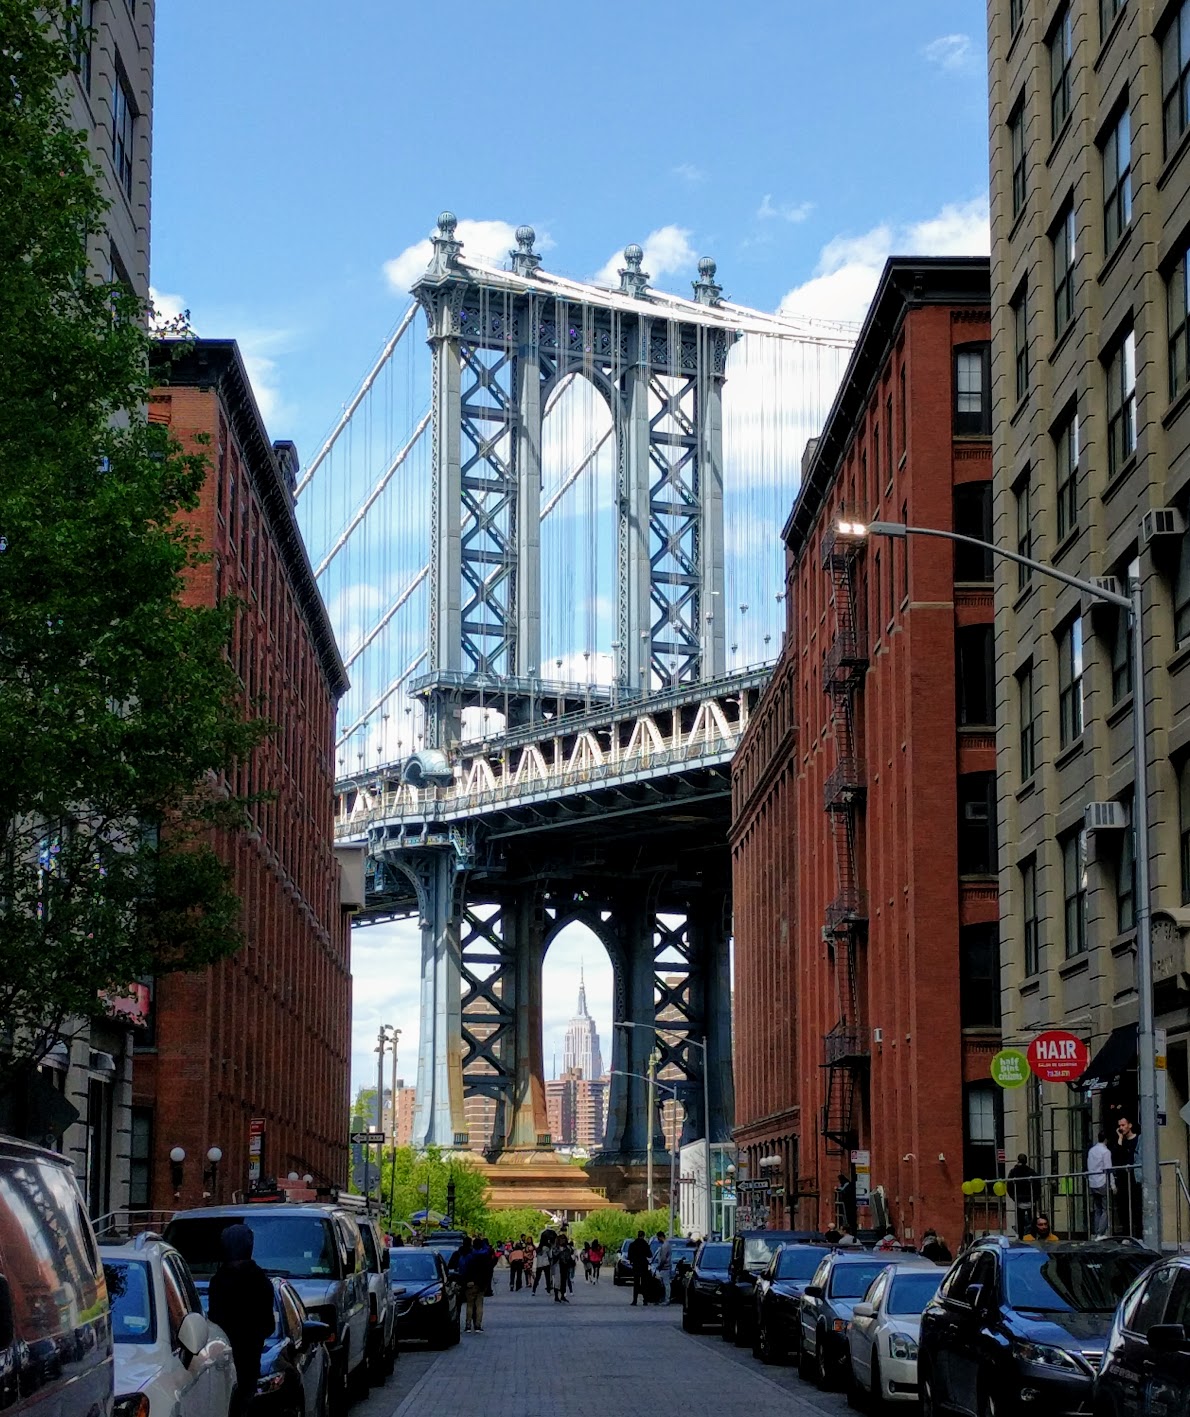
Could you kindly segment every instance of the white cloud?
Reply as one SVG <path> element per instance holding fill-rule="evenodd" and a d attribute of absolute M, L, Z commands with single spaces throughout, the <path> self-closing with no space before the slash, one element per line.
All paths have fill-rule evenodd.
<path fill-rule="evenodd" d="M 159 291 L 150 286 L 150 299 L 153 309 L 152 326 L 155 330 L 187 313 L 187 307 L 184 298 L 180 295 Z"/>
<path fill-rule="evenodd" d="M 419 1031 L 421 934 L 416 918 L 352 929 L 351 941 L 353 988 L 352 1044 L 352 1096 L 360 1086 L 374 1087 L 376 1078 L 376 1039 L 381 1024 L 390 1024 L 402 1030 L 397 1053 L 398 1075 L 411 1087 L 416 1080 Z M 386 1058 L 385 1081 L 390 1077 L 391 1058 Z"/>
<path fill-rule="evenodd" d="M 684 162 L 675 166 L 672 170 L 672 174 L 690 185 L 699 185 L 707 180 L 707 174 L 703 169 L 692 163 Z"/>
<path fill-rule="evenodd" d="M 802 223 L 814 209 L 814 203 L 809 201 L 792 204 L 777 205 L 773 203 L 771 194 L 766 193 L 756 213 L 757 218 L 761 220 L 781 219 L 792 224 Z"/>
<path fill-rule="evenodd" d="M 969 35 L 952 33 L 938 37 L 925 46 L 922 52 L 927 61 L 945 70 L 956 71 L 965 68 L 975 57 L 975 48 Z"/>
<path fill-rule="evenodd" d="M 686 271 L 693 277 L 697 266 L 697 255 L 690 243 L 690 230 L 673 224 L 669 224 L 651 232 L 641 244 L 644 254 L 642 268 L 655 282 L 670 274 Z M 611 256 L 594 278 L 598 282 L 615 286 L 619 285 L 619 271 L 625 264 L 622 250 Z"/>
<path fill-rule="evenodd" d="M 501 266 L 507 265 L 510 251 L 516 248 L 515 226 L 505 221 L 464 219 L 458 221 L 455 236 L 463 245 L 463 256 Z M 383 266 L 385 276 L 391 288 L 404 295 L 425 271 L 432 256 L 432 239 L 428 237 L 407 247 Z M 553 243 L 548 233 L 538 230 L 535 247 L 540 254 L 552 248 Z"/>
<path fill-rule="evenodd" d="M 782 312 L 836 320 L 863 321 L 877 284 L 884 262 L 894 252 L 910 255 L 968 255 L 987 254 L 991 247 L 987 196 L 982 196 L 965 203 L 948 204 L 931 217 L 899 227 L 885 222 L 856 237 L 836 237 L 823 247 L 812 278 L 788 292 L 778 307 Z"/>

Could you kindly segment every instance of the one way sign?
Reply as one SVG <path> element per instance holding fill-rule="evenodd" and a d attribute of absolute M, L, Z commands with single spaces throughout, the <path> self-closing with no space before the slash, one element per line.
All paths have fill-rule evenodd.
<path fill-rule="evenodd" d="M 350 1133 L 350 1141 L 352 1145 L 386 1144 L 386 1134 L 378 1131 L 363 1131 Z"/>

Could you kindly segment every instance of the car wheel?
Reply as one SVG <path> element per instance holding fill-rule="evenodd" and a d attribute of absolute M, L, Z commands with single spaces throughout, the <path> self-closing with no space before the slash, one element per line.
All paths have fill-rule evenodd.
<path fill-rule="evenodd" d="M 980 1417 L 998 1417 L 1000 1408 L 995 1396 L 991 1391 L 983 1391 L 980 1396 L 979 1409 Z"/>
<path fill-rule="evenodd" d="M 824 1391 L 831 1391 L 834 1386 L 834 1374 L 831 1367 L 827 1345 L 825 1331 L 819 1329 L 816 1336 L 815 1377 L 818 1386 Z"/>
<path fill-rule="evenodd" d="M 874 1351 L 873 1353 L 870 1374 L 869 1411 L 876 1417 L 886 1411 L 888 1407 L 885 1397 L 879 1366 L 879 1361 Z"/>
<path fill-rule="evenodd" d="M 768 1321 L 762 1317 L 759 1323 L 757 1341 L 757 1355 L 765 1364 L 775 1364 L 784 1361 L 785 1355 L 780 1344 L 776 1342 Z"/>
<path fill-rule="evenodd" d="M 349 1395 L 345 1362 L 341 1364 L 331 1362 L 329 1374 L 329 1406 L 332 1417 L 345 1417 L 349 1406 Z"/>
<path fill-rule="evenodd" d="M 815 1368 L 813 1356 L 807 1353 L 804 1334 L 799 1333 L 799 1342 L 797 1356 L 797 1365 L 799 1376 L 804 1380 L 809 1381 L 813 1380 Z"/>
<path fill-rule="evenodd" d="M 391 1341 L 386 1350 L 385 1357 L 385 1370 L 386 1376 L 390 1376 L 394 1371 L 399 1355 L 398 1342 L 396 1328 L 394 1323 Z"/>
<path fill-rule="evenodd" d="M 921 1417 L 941 1417 L 935 1394 L 933 1373 L 919 1363 L 919 1404 Z"/>
<path fill-rule="evenodd" d="M 348 1396 L 350 1400 L 359 1400 L 366 1396 L 369 1384 L 369 1366 L 366 1353 L 363 1359 L 349 1376 L 348 1383 Z"/>
<path fill-rule="evenodd" d="M 315 1410 L 315 1417 L 331 1417 L 330 1394 L 330 1371 L 329 1364 L 323 1374 L 318 1393 Z"/>
<path fill-rule="evenodd" d="M 735 1339 L 736 1326 L 733 1318 L 725 1310 L 722 1317 L 721 1334 L 724 1341 L 734 1343 Z"/>
<path fill-rule="evenodd" d="M 703 1325 L 696 1316 L 691 1306 L 687 1306 L 683 1308 L 682 1321 L 682 1326 L 684 1331 L 695 1334 L 701 1333 Z"/>
<path fill-rule="evenodd" d="M 853 1368 L 850 1364 L 847 1371 L 846 1394 L 848 1406 L 857 1410 L 863 1410 L 867 1407 L 866 1394 L 859 1384 Z"/>
<path fill-rule="evenodd" d="M 366 1373 L 368 1383 L 373 1386 L 382 1386 L 388 1374 L 387 1360 L 385 1351 L 381 1343 L 377 1343 L 367 1357 L 366 1362 Z"/>

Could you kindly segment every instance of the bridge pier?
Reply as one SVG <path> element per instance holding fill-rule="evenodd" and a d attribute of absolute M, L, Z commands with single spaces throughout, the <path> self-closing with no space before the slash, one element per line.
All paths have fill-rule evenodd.
<path fill-rule="evenodd" d="M 542 1028 L 542 994 L 543 934 L 539 894 L 525 892 L 505 915 L 506 927 L 511 915 L 514 922 L 515 979 L 515 1072 L 511 1112 L 505 1140 L 506 1148 L 537 1149 L 549 1132 L 544 1081 Z M 497 1144 L 501 1134 L 497 1128 Z"/>

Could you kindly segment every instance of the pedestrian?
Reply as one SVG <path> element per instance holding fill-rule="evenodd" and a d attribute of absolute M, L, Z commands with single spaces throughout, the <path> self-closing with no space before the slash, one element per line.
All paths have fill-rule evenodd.
<path fill-rule="evenodd" d="M 838 1173 L 838 1184 L 836 1188 L 836 1224 L 845 1224 L 854 1232 L 857 1228 L 857 1201 L 855 1184 L 852 1177 L 844 1173 Z"/>
<path fill-rule="evenodd" d="M 1096 1238 L 1106 1236 L 1110 1231 L 1109 1196 L 1115 1189 L 1115 1182 L 1111 1173 L 1113 1160 L 1111 1151 L 1106 1142 L 1106 1133 L 1099 1131 L 1095 1144 L 1090 1147 L 1087 1157 L 1088 1187 L 1091 1203 L 1091 1237 Z"/>
<path fill-rule="evenodd" d="M 1140 1136 L 1127 1116 L 1121 1116 L 1117 1123 L 1115 1144 L 1112 1149 L 1112 1155 L 1116 1185 L 1116 1207 L 1118 1214 L 1117 1233 L 1137 1237 L 1142 1229 L 1142 1201 L 1137 1159 Z"/>
<path fill-rule="evenodd" d="M 460 1277 L 463 1284 L 466 1313 L 465 1331 L 483 1332 L 484 1299 L 489 1291 L 491 1277 L 496 1257 L 484 1237 L 478 1237 L 460 1265 Z"/>
<path fill-rule="evenodd" d="M 841 1226 L 841 1237 L 838 1242 L 839 1248 L 856 1248 L 861 1247 L 861 1243 L 851 1228 L 847 1225 Z"/>
<path fill-rule="evenodd" d="M 671 1244 L 664 1231 L 658 1230 L 657 1235 L 658 1249 L 655 1261 L 656 1272 L 661 1282 L 664 1293 L 664 1299 L 668 1300 L 672 1277 L 672 1249 Z"/>
<path fill-rule="evenodd" d="M 1042 1213 L 1038 1213 L 1035 1217 L 1031 1233 L 1026 1234 L 1023 1238 L 1026 1243 L 1043 1244 L 1047 1245 L 1059 1243 L 1060 1237 L 1052 1230 L 1049 1217 Z"/>
<path fill-rule="evenodd" d="M 602 1243 L 597 1240 L 591 1243 L 590 1253 L 592 1269 L 592 1283 L 598 1284 L 605 1251 Z"/>
<path fill-rule="evenodd" d="M 584 1241 L 581 1252 L 581 1258 L 584 1270 L 584 1278 L 586 1283 L 592 1283 L 592 1268 L 590 1250 L 590 1241 Z"/>
<path fill-rule="evenodd" d="M 1008 1171 L 1006 1189 L 1015 1206 L 1017 1235 L 1021 1239 L 1032 1229 L 1035 1217 L 1041 1201 L 1038 1173 L 1029 1164 L 1027 1153 L 1020 1153 L 1014 1166 Z"/>
<path fill-rule="evenodd" d="M 523 1243 L 524 1259 L 523 1267 L 524 1277 L 524 1286 L 526 1291 L 532 1291 L 532 1279 L 534 1274 L 536 1253 L 534 1245 L 530 1237 L 526 1236 Z"/>
<path fill-rule="evenodd" d="M 225 1227 L 220 1237 L 222 1260 L 210 1282 L 208 1300 L 208 1315 L 226 1334 L 232 1350 L 237 1384 L 231 1417 L 246 1412 L 256 1393 L 264 1344 L 273 1334 L 276 1322 L 273 1284 L 265 1271 L 253 1261 L 254 1233 L 246 1224 L 238 1223 Z"/>
<path fill-rule="evenodd" d="M 568 1303 L 567 1291 L 569 1279 L 570 1254 L 568 1241 L 562 1236 L 558 1236 L 551 1248 L 550 1257 L 550 1276 L 555 1302 Z"/>
<path fill-rule="evenodd" d="M 509 1274 L 509 1291 L 520 1290 L 523 1282 L 525 1256 L 524 1251 L 524 1236 L 512 1243 L 508 1252 Z"/>
<path fill-rule="evenodd" d="M 874 1247 L 875 1251 L 886 1252 L 892 1251 L 900 1247 L 897 1243 L 895 1229 L 891 1226 L 886 1226 L 883 1234 Z"/>
<path fill-rule="evenodd" d="M 953 1257 L 949 1248 L 942 1237 L 932 1228 L 928 1228 L 924 1233 L 920 1252 L 922 1256 L 938 1264 L 950 1263 Z"/>
<path fill-rule="evenodd" d="M 833 1223 L 824 1233 L 823 1237 L 824 1243 L 833 1246 L 837 1246 L 840 1242 L 842 1238 L 842 1233 Z"/>
<path fill-rule="evenodd" d="M 532 1292 L 536 1294 L 540 1282 L 544 1279 L 545 1287 L 547 1294 L 551 1292 L 551 1248 L 556 1238 L 556 1234 L 551 1228 L 543 1231 L 536 1249 L 534 1279 Z"/>
<path fill-rule="evenodd" d="M 632 1268 L 633 1278 L 633 1287 L 632 1306 L 637 1306 L 638 1296 L 643 1297 L 645 1307 L 649 1304 L 649 1286 L 652 1258 L 652 1250 L 643 1230 L 638 1230 L 637 1236 L 628 1249 L 627 1259 Z"/>

